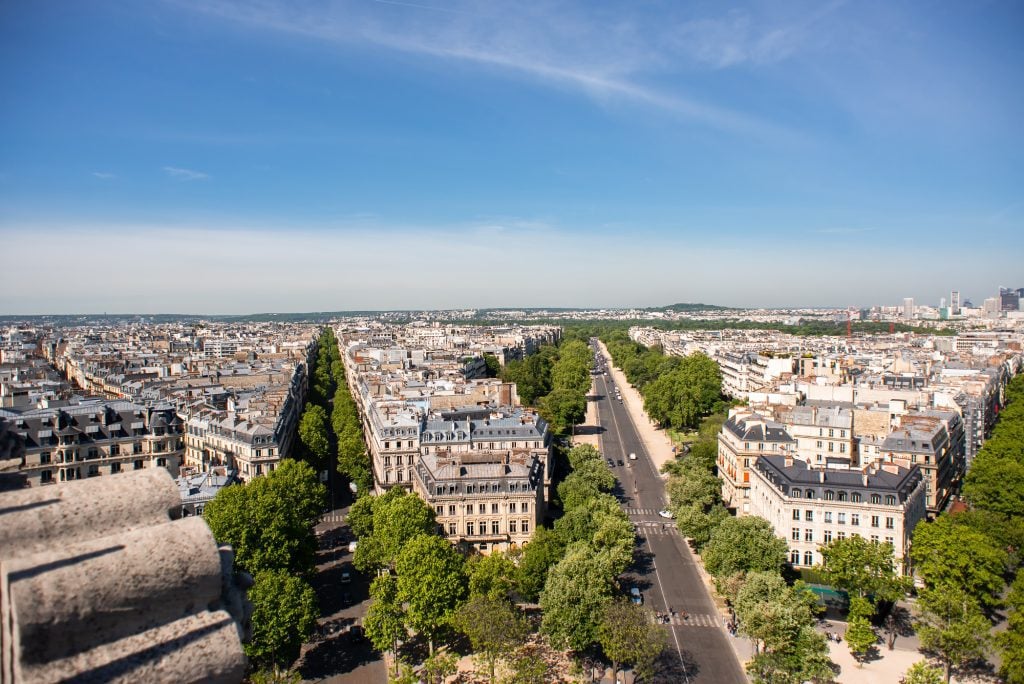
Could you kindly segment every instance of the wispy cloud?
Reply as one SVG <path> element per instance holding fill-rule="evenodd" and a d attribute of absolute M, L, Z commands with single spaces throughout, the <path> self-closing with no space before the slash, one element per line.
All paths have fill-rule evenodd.
<path fill-rule="evenodd" d="M 105 172 L 92 172 L 91 175 L 96 178 L 102 180 L 111 180 L 117 178 L 116 174 Z"/>
<path fill-rule="evenodd" d="M 703 57 L 699 45 L 695 51 L 675 38 L 677 25 L 670 21 L 652 25 L 650 18 L 618 17 L 601 22 L 596 12 L 535 6 L 516 6 L 512 12 L 505 6 L 488 4 L 448 6 L 440 13 L 437 7 L 396 0 L 363 4 L 341 3 L 326 6 L 267 2 L 244 5 L 225 0 L 197 3 L 181 0 L 185 6 L 232 23 L 309 37 L 337 44 L 369 44 L 401 52 L 494 68 L 534 78 L 548 86 L 580 92 L 599 102 L 622 101 L 652 107 L 709 128 L 760 138 L 796 138 L 796 133 L 774 122 L 735 108 L 700 99 L 687 92 L 682 78 L 664 79 L 666 70 L 675 70 L 677 61 L 728 63 L 743 61 L 736 57 Z M 784 28 L 749 36 L 735 35 L 730 42 L 737 54 L 774 57 L 792 52 L 798 43 L 793 30 Z M 700 35 L 702 45 L 710 45 L 718 40 L 719 27 L 697 23 L 690 25 L 690 37 Z"/>
<path fill-rule="evenodd" d="M 812 233 L 826 235 L 853 235 L 876 231 L 876 228 L 829 227 L 830 228 L 824 228 L 814 229 L 810 231 Z"/>
<path fill-rule="evenodd" d="M 209 180 L 210 176 L 208 174 L 201 172 L 184 168 L 169 166 L 164 166 L 163 171 L 172 178 L 183 181 Z"/>

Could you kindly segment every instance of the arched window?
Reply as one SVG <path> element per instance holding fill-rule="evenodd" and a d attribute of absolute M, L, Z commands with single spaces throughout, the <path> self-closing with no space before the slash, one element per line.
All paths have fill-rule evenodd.
<path fill-rule="evenodd" d="M 813 499 L 815 497 L 815 493 L 814 490 L 807 490 L 806 493 L 805 498 L 809 499 Z"/>
<path fill-rule="evenodd" d="M 881 504 L 881 496 L 878 494 L 873 494 L 870 496 L 870 500 L 871 504 L 875 504 L 876 505 Z"/>
<path fill-rule="evenodd" d="M 824 496 L 825 500 L 830 501 L 834 500 L 835 495 L 833 491 L 831 490 L 827 490 L 824 492 Z"/>
<path fill-rule="evenodd" d="M 797 550 L 792 550 L 790 556 L 790 562 L 794 565 L 799 565 L 800 559 L 800 552 Z"/>
<path fill-rule="evenodd" d="M 800 489 L 792 489 L 791 492 L 791 496 L 794 498 L 801 498 L 802 492 Z"/>
<path fill-rule="evenodd" d="M 847 493 L 844 491 L 840 491 L 838 494 L 838 501 L 843 502 L 847 501 Z"/>
<path fill-rule="evenodd" d="M 812 566 L 814 562 L 813 555 L 812 551 L 805 551 L 804 556 L 804 565 L 808 566 Z"/>
<path fill-rule="evenodd" d="M 862 499 L 861 495 L 859 492 L 855 492 L 852 494 L 851 501 L 854 503 L 860 503 Z"/>
<path fill-rule="evenodd" d="M 887 495 L 885 499 L 885 504 L 891 506 L 896 505 L 896 497 L 893 495 Z"/>

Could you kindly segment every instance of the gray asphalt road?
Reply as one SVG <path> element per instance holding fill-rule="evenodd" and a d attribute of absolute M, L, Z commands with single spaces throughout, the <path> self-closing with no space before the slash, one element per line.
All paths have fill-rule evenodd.
<path fill-rule="evenodd" d="M 678 612 L 666 627 L 670 632 L 669 646 L 673 651 L 674 662 L 665 664 L 675 666 L 672 681 L 730 683 L 742 684 L 748 681 L 732 648 L 718 612 L 700 577 L 693 553 L 672 522 L 659 517 L 657 512 L 666 506 L 664 482 L 657 473 L 623 404 L 614 397 L 614 382 L 600 375 L 597 380 L 601 448 L 605 457 L 617 463 L 613 470 L 621 485 L 620 500 L 641 538 L 641 558 L 626 579 L 627 587 L 633 580 L 643 593 L 646 605 L 658 613 Z M 636 461 L 628 459 L 630 453 L 636 453 Z M 620 458 L 625 465 L 617 466 Z"/>

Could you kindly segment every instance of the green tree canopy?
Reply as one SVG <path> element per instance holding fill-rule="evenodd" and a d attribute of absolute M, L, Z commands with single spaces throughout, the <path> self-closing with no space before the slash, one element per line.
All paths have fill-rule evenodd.
<path fill-rule="evenodd" d="M 953 669 L 961 667 L 985 656 L 989 649 L 991 624 L 984 615 L 974 595 L 960 587 L 942 585 L 921 591 L 918 603 L 920 618 L 916 626 L 922 649 L 935 655 L 943 665 L 945 678 L 948 684 Z"/>
<path fill-rule="evenodd" d="M 472 598 L 459 609 L 455 617 L 455 623 L 458 629 L 469 638 L 473 651 L 488 666 L 489 680 L 492 684 L 495 680 L 495 667 L 497 660 L 508 656 L 523 643 L 528 632 L 528 626 L 515 607 L 503 599 L 492 599 L 485 596 L 477 596 Z"/>
<path fill-rule="evenodd" d="M 918 573 L 929 588 L 941 589 L 946 588 L 965 591 L 984 606 L 993 607 L 998 605 L 1000 595 L 1004 587 L 1003 574 L 1006 570 L 1008 558 L 1006 553 L 995 545 L 990 537 L 967 526 L 956 524 L 949 515 L 943 514 L 931 523 L 918 524 L 914 530 L 911 555 Z"/>
<path fill-rule="evenodd" d="M 523 597 L 529 600 L 537 600 L 544 587 L 549 571 L 564 556 L 566 545 L 561 535 L 543 527 L 538 527 L 531 541 L 524 549 L 517 568 L 517 584 Z"/>
<path fill-rule="evenodd" d="M 893 546 L 889 543 L 877 543 L 857 535 L 842 539 L 836 539 L 823 545 L 821 549 L 823 561 L 821 569 L 828 585 L 848 592 L 852 597 L 871 598 L 873 605 L 878 601 L 892 602 L 903 596 L 910 587 L 910 580 L 896 574 L 896 566 Z"/>
<path fill-rule="evenodd" d="M 299 439 L 310 456 L 311 464 L 318 470 L 322 470 L 326 465 L 329 459 L 330 445 L 328 431 L 327 414 L 320 405 L 310 404 L 306 408 L 302 415 L 298 428 Z"/>
<path fill-rule="evenodd" d="M 463 558 L 447 541 L 437 536 L 421 534 L 406 541 L 399 552 L 395 565 L 398 581 L 398 597 L 401 602 L 408 604 L 406 610 L 407 624 L 427 639 L 432 654 L 435 640 L 451 625 L 454 614 L 467 592 Z"/>
<path fill-rule="evenodd" d="M 418 535 L 436 535 L 436 519 L 434 510 L 417 495 L 408 493 L 400 487 L 394 487 L 386 495 L 373 498 L 372 508 L 373 512 L 372 535 L 368 538 L 363 539 L 357 548 L 354 563 L 358 569 L 368 572 L 392 565 L 405 543 Z M 365 523 L 360 520 L 360 525 L 365 527 Z"/>
<path fill-rule="evenodd" d="M 623 664 L 640 665 L 654 662 L 665 648 L 665 632 L 656 626 L 648 610 L 623 599 L 606 602 L 604 606 L 597 628 L 598 641 L 605 655 L 612 662 L 612 679 L 617 680 L 618 667 Z"/>
<path fill-rule="evenodd" d="M 572 447 L 567 453 L 567 457 L 571 470 L 577 470 L 583 463 L 594 460 L 601 461 L 603 457 L 600 451 L 595 447 L 589 444 L 580 444 Z"/>
<path fill-rule="evenodd" d="M 716 577 L 726 577 L 736 572 L 762 570 L 779 572 L 786 561 L 787 546 L 785 541 L 775 536 L 772 526 L 764 519 L 754 516 L 728 518 L 722 521 L 712 533 L 711 538 L 703 550 L 702 557 L 707 571 Z"/>
<path fill-rule="evenodd" d="M 1007 598 L 1007 629 L 997 636 L 997 642 L 1002 658 L 1000 673 L 1008 684 L 1024 684 L 1024 575 L 1018 575 L 1012 585 L 1011 590 Z"/>
<path fill-rule="evenodd" d="M 367 637 L 378 651 L 390 651 L 394 654 L 395 676 L 398 676 L 398 659 L 397 654 L 398 642 L 407 636 L 402 608 L 398 600 L 398 586 L 396 577 L 388 573 L 376 577 L 371 584 L 369 593 L 373 600 L 364 619 L 364 626 Z"/>
<path fill-rule="evenodd" d="M 942 671 L 929 665 L 927 661 L 923 660 L 915 663 L 908 669 L 901 681 L 905 684 L 942 684 L 944 680 Z"/>
<path fill-rule="evenodd" d="M 604 605 L 611 600 L 613 578 L 606 563 L 586 543 L 578 543 L 569 548 L 563 558 L 551 570 L 539 599 L 543 614 L 541 632 L 548 636 L 553 646 L 582 651 L 597 641 L 597 627 Z"/>
<path fill-rule="evenodd" d="M 244 647 L 247 655 L 263 665 L 288 666 L 297 658 L 302 644 L 315 627 L 319 612 L 315 591 L 302 578 L 296 577 L 283 570 L 264 570 L 256 575 L 254 585 L 248 590 L 248 599 L 253 605 L 252 623 L 253 631 L 252 640 Z"/>
<path fill-rule="evenodd" d="M 489 555 L 471 557 L 466 564 L 466 570 L 468 577 L 469 594 L 470 598 L 485 597 L 493 601 L 510 601 L 516 582 L 516 566 L 505 553 L 494 551 Z"/>
<path fill-rule="evenodd" d="M 309 464 L 284 458 L 275 471 L 240 485 L 225 487 L 205 507 L 203 515 L 218 543 L 233 545 L 235 552 L 235 565 L 255 575 L 263 570 L 282 569 L 303 573 L 313 570 L 316 542 L 313 529 L 324 506 L 326 490 Z"/>

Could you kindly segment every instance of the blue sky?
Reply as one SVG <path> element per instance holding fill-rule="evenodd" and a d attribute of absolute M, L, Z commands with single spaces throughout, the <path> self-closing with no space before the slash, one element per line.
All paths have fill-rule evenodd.
<path fill-rule="evenodd" d="M 0 312 L 177 311 L 198 313 L 499 306 L 623 306 L 695 301 L 754 306 L 895 304 L 906 295 L 933 304 L 955 287 L 978 302 L 1001 285 L 1024 286 L 1024 3 L 756 2 L 521 3 L 366 0 L 347 2 L 61 2 L 10 0 L 0 5 L 0 240 L 6 259 L 0 274 Z"/>

